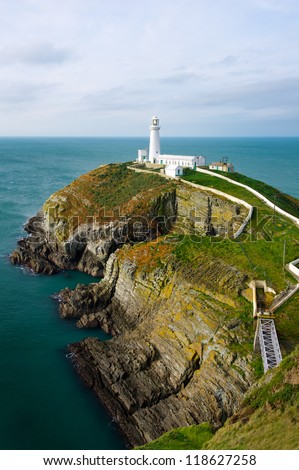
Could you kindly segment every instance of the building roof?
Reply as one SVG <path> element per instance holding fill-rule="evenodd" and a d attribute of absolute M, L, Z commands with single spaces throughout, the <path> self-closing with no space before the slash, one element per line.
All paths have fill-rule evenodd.
<path fill-rule="evenodd" d="M 165 154 L 160 154 L 160 157 L 163 158 L 181 159 L 187 160 L 191 160 L 196 157 L 194 156 L 175 155 Z"/>
<path fill-rule="evenodd" d="M 225 165 L 230 166 L 233 164 L 229 162 L 213 162 L 208 165 L 210 166 L 223 166 Z"/>
<path fill-rule="evenodd" d="M 176 164 L 170 164 L 166 166 L 166 170 L 171 169 L 169 170 L 174 170 L 178 168 L 181 168 L 181 166 Z"/>

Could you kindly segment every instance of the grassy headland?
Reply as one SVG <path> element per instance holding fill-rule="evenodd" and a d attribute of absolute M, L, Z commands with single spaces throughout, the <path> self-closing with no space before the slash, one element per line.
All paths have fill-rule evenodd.
<path fill-rule="evenodd" d="M 121 164 L 110 164 L 99 167 L 90 172 L 80 176 L 69 185 L 53 194 L 46 202 L 43 207 L 44 213 L 48 214 L 49 224 L 57 227 L 55 232 L 60 241 L 65 241 L 79 225 L 107 223 L 125 217 L 147 216 L 151 213 L 153 201 L 156 197 L 174 189 L 176 182 L 166 180 L 155 174 L 137 173 L 129 169 L 127 163 Z"/>
<path fill-rule="evenodd" d="M 187 257 L 190 263 L 195 257 L 194 251 L 199 253 L 203 250 L 209 253 L 214 257 L 218 257 L 246 270 L 254 278 L 266 279 L 276 290 L 282 290 L 288 282 L 294 283 L 294 278 L 285 272 L 283 265 L 283 251 L 284 239 L 286 243 L 286 263 L 298 258 L 299 249 L 299 230 L 292 222 L 276 213 L 274 218 L 274 212 L 251 193 L 245 189 L 231 184 L 227 181 L 208 175 L 194 171 L 188 171 L 183 178 L 188 181 L 222 191 L 244 200 L 255 207 L 254 214 L 243 235 L 236 240 L 226 240 L 213 238 L 202 239 L 200 244 L 194 244 L 185 239 L 178 249 L 178 256 L 182 258 Z M 293 209 L 293 213 L 299 214 L 299 201 L 293 198 L 291 205 L 287 206 L 289 196 L 285 195 L 285 210 Z M 274 188 L 246 177 L 246 184 L 254 188 L 258 183 L 269 191 L 276 191 Z"/>
<path fill-rule="evenodd" d="M 193 322 L 194 301 L 199 302 L 206 323 L 233 324 L 242 324 L 246 333 L 243 340 L 232 335 L 228 348 L 232 355 L 251 358 L 258 377 L 261 371 L 261 359 L 253 353 L 254 326 L 252 316 L 252 304 L 242 296 L 251 279 L 265 279 L 278 293 L 295 280 L 284 268 L 283 248 L 286 240 L 286 263 L 299 257 L 299 230 L 292 222 L 274 212 L 251 193 L 226 181 L 190 170 L 183 178 L 200 185 L 217 189 L 244 200 L 255 207 L 254 214 L 243 235 L 236 240 L 228 236 L 224 237 L 200 236 L 196 231 L 185 233 L 177 223 L 168 233 L 154 240 L 124 245 L 118 252 L 118 257 L 136 263 L 136 270 L 151 274 L 161 292 L 160 300 L 174 299 L 175 295 L 187 298 L 190 290 L 196 291 L 190 304 L 183 305 L 175 314 L 175 323 L 180 336 L 187 318 Z M 213 436 L 212 428 L 207 424 L 176 429 L 143 448 L 152 449 L 190 449 L 213 448 L 227 449 L 260 448 L 295 448 L 298 435 L 298 364 L 298 348 L 279 368 L 271 373 L 271 382 L 263 382 L 248 395 L 239 413 Z M 79 224 L 87 224 L 90 219 L 102 224 L 112 219 L 117 221 L 122 214 L 129 216 L 146 216 L 151 213 L 156 197 L 170 193 L 176 198 L 175 192 L 178 185 L 186 185 L 180 181 L 167 180 L 154 173 L 138 173 L 128 169 L 126 164 L 104 166 L 82 176 L 65 188 L 51 196 L 44 206 L 44 211 L 51 208 L 52 224 L 77 216 Z M 276 315 L 277 329 L 284 357 L 299 345 L 298 295 L 279 309 Z M 240 181 L 258 190 L 270 199 L 269 194 L 275 189 L 239 174 Z M 284 209 L 298 216 L 299 202 L 283 194 Z M 186 283 L 186 289 L 182 294 L 172 280 L 178 271 Z M 174 335 L 168 324 L 168 319 L 163 316 L 164 325 L 159 336 Z M 71 230 L 61 230 L 61 240 L 66 242 Z M 294 426 L 294 433 L 281 433 L 281 429 L 289 429 Z M 196 347 L 199 351 L 201 347 L 200 339 L 196 338 Z M 214 204 L 220 202 L 214 197 Z M 163 275 L 159 280 L 159 270 Z M 167 280 L 163 271 L 167 271 Z M 219 337 L 219 344 L 224 339 Z M 231 368 L 237 367 L 233 362 Z"/>

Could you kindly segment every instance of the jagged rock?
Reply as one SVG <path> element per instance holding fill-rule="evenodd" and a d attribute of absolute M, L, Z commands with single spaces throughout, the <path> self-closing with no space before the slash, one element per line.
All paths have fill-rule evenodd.
<path fill-rule="evenodd" d="M 11 255 L 12 263 L 25 265 L 39 273 L 51 274 L 63 269 L 77 269 L 97 277 L 102 276 L 105 265 L 111 253 L 126 243 L 134 243 L 140 241 L 148 241 L 166 233 L 175 225 L 177 230 L 187 233 L 194 232 L 200 235 L 229 235 L 242 223 L 246 213 L 245 209 L 229 201 L 195 189 L 178 182 L 169 182 L 156 175 L 136 175 L 128 170 L 120 172 L 118 184 L 126 187 L 128 177 L 145 178 L 143 191 L 141 184 L 138 194 L 106 214 L 106 208 L 98 205 L 98 198 L 106 200 L 105 192 L 110 191 L 113 197 L 110 186 L 119 166 L 115 165 L 107 165 L 80 177 L 70 185 L 50 197 L 36 216 L 29 219 L 25 227 L 30 236 L 20 240 L 16 249 Z M 154 180 L 150 183 L 156 187 L 154 191 L 147 186 L 147 176 Z M 95 190 L 101 180 L 103 189 Z"/>
<path fill-rule="evenodd" d="M 176 192 L 177 200 L 177 225 L 186 233 L 194 232 L 200 235 L 217 236 L 232 236 L 242 224 L 246 215 L 246 209 L 242 206 L 233 203 L 225 199 L 213 195 L 209 192 L 204 192 L 192 187 L 184 185 L 178 185 Z"/>
<path fill-rule="evenodd" d="M 69 346 L 76 367 L 87 386 L 92 388 L 118 424 L 130 445 L 142 444 L 175 427 L 209 421 L 217 429 L 235 409 L 252 380 L 251 369 L 248 365 L 249 357 L 241 357 L 229 348 L 232 342 L 242 342 L 247 336 L 242 324 L 235 317 L 236 298 L 245 288 L 246 274 L 220 260 L 214 260 L 205 255 L 198 259 L 196 270 L 179 262 L 173 254 L 171 243 L 163 236 L 172 228 L 179 233 L 203 235 L 229 235 L 234 226 L 242 222 L 245 212 L 243 208 L 226 200 L 199 191 L 176 181 L 169 182 L 156 175 L 135 175 L 122 165 L 108 165 L 83 176 L 67 187 L 50 197 L 38 214 L 29 220 L 25 228 L 30 236 L 19 241 L 17 249 L 11 254 L 11 263 L 24 264 L 37 272 L 51 274 L 61 269 L 76 269 L 97 276 L 105 275 L 102 280 L 85 286 L 80 284 L 73 291 L 67 288 L 59 293 L 59 310 L 62 318 L 76 318 L 78 327 L 101 328 L 115 337 L 104 343 L 93 337 Z"/>
<path fill-rule="evenodd" d="M 227 282 L 227 294 L 241 289 L 247 278 L 226 265 L 217 262 L 217 275 L 213 275 L 214 283 L 214 296 L 212 290 L 208 294 L 204 283 L 197 285 L 199 278 L 186 280 L 183 269 L 173 263 L 165 263 L 164 267 L 151 271 L 139 269 L 138 262 L 131 263 L 133 248 L 119 250 L 109 262 L 109 266 L 117 263 L 118 270 L 107 270 L 102 285 L 113 284 L 110 300 L 104 297 L 104 308 L 97 310 L 93 307 L 82 315 L 78 323 L 81 327 L 98 325 L 118 336 L 104 343 L 93 337 L 69 346 L 77 369 L 87 386 L 92 388 L 119 425 L 130 446 L 139 445 L 154 439 L 172 428 L 208 421 L 216 428 L 220 427 L 226 418 L 234 412 L 253 379 L 247 358 L 242 358 L 230 350 L 230 343 L 244 340 L 246 334 L 241 322 L 234 318 L 226 319 L 232 307 L 227 303 L 218 300 L 217 290 L 223 278 L 230 278 L 234 273 L 236 285 Z M 216 263 L 213 267 L 209 265 L 208 272 L 215 273 Z M 160 279 L 164 279 L 164 283 L 157 283 L 156 275 Z"/>
<path fill-rule="evenodd" d="M 54 194 L 48 199 L 36 216 L 29 219 L 25 227 L 30 236 L 19 240 L 17 249 L 10 255 L 11 263 L 26 265 L 36 272 L 48 274 L 54 273 L 61 269 L 76 269 L 95 276 L 102 276 L 105 265 L 111 253 L 124 244 L 152 239 L 168 231 L 176 217 L 176 206 L 175 183 L 167 181 L 156 175 L 137 175 L 133 172 L 128 170 L 121 170 L 118 183 L 126 188 L 128 181 L 137 182 L 136 196 L 131 197 L 124 194 L 123 199 L 125 203 L 115 207 L 112 212 L 106 211 L 106 207 L 98 204 L 98 200 L 106 201 L 106 193 L 114 195 L 110 183 L 118 172 L 119 165 L 107 165 L 80 177 L 70 185 Z M 149 187 L 149 183 L 155 187 L 155 192 Z M 144 182 L 144 191 L 139 181 Z M 102 182 L 99 190 L 94 190 Z"/>

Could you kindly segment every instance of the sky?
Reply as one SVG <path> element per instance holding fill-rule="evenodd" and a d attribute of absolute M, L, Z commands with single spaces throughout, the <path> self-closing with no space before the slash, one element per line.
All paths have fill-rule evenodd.
<path fill-rule="evenodd" d="M 152 115 L 160 116 L 161 136 L 299 136 L 299 0 L 10 0 L 0 0 L 0 136 L 147 136 Z"/>

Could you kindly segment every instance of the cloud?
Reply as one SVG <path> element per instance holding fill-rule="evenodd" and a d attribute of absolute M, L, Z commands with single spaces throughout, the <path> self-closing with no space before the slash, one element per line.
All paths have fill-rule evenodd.
<path fill-rule="evenodd" d="M 182 84 L 199 78 L 199 76 L 194 73 L 183 72 L 179 73 L 178 73 L 167 76 L 169 77 L 164 77 L 159 80 L 161 84 Z"/>
<path fill-rule="evenodd" d="M 277 12 L 283 12 L 289 10 L 292 6 L 297 5 L 292 1 L 294 0 L 254 0 L 255 5 L 261 9 L 263 10 Z M 297 0 L 295 0 L 296 3 Z"/>
<path fill-rule="evenodd" d="M 89 110 L 94 111 L 108 111 L 119 110 L 136 109 L 144 106 L 144 102 L 141 103 L 138 99 L 138 91 L 133 89 L 129 90 L 126 86 L 123 85 L 109 89 L 97 91 L 86 95 L 80 100 L 80 105 Z M 139 97 L 143 95 L 141 92 Z"/>
<path fill-rule="evenodd" d="M 220 66 L 229 67 L 235 64 L 239 61 L 239 56 L 237 55 L 227 55 L 222 59 L 218 61 L 214 62 L 211 62 L 211 66 L 216 67 Z"/>
<path fill-rule="evenodd" d="M 206 107 L 227 105 L 228 106 L 238 106 L 247 109 L 259 109 L 283 107 L 287 107 L 291 109 L 299 108 L 299 77 L 263 82 L 259 82 L 242 87 L 238 86 L 227 90 L 218 91 L 205 97 L 201 100 L 201 104 Z"/>
<path fill-rule="evenodd" d="M 156 113 L 162 117 L 166 115 L 171 127 L 166 131 L 170 134 L 179 120 L 181 136 L 198 123 L 205 124 L 206 118 L 218 124 L 213 129 L 214 134 L 233 133 L 243 115 L 243 134 L 247 133 L 246 116 L 259 116 L 265 134 L 269 134 L 273 116 L 295 115 L 294 123 L 297 127 L 299 75 L 298 47 L 299 29 L 298 0 L 255 0 L 244 2 L 237 0 L 189 0 L 181 2 L 154 0 L 137 2 L 81 0 L 12 0 L 8 1 L 0 0 L 0 106 L 11 112 L 2 114 L 1 132 L 23 134 L 24 119 L 18 121 L 19 109 L 26 118 L 26 131 L 35 134 L 37 126 L 44 124 L 44 132 L 51 134 L 60 133 L 91 133 L 92 122 L 96 133 L 100 121 L 102 133 L 123 133 L 134 123 L 138 132 L 140 120 Z M 43 117 L 34 120 L 34 115 Z M 228 121 L 233 127 L 228 130 Z"/>
<path fill-rule="evenodd" d="M 79 107 L 84 111 L 91 112 L 100 117 L 101 113 L 112 113 L 119 112 L 123 115 L 132 112 L 138 113 L 147 110 L 160 114 L 160 110 L 173 113 L 177 112 L 182 116 L 189 116 L 198 115 L 200 119 L 204 116 L 219 118 L 219 116 L 235 116 L 238 121 L 240 114 L 244 120 L 246 116 L 251 119 L 255 116 L 259 119 L 271 120 L 279 117 L 299 115 L 299 77 L 278 80 L 260 81 L 250 84 L 217 84 L 213 81 L 195 81 L 192 87 L 186 86 L 189 82 L 189 77 L 187 76 L 172 82 L 168 83 L 167 78 L 162 80 L 134 81 L 121 86 L 95 92 L 84 96 L 79 102 Z M 192 83 L 193 75 L 190 79 Z"/>
<path fill-rule="evenodd" d="M 44 96 L 48 96 L 49 92 L 57 88 L 57 84 L 48 84 L 25 82 L 15 82 L 7 83 L 0 80 L 0 107 L 3 109 L 7 109 L 13 111 L 20 108 L 25 108 L 29 105 L 30 107 L 40 100 Z"/>
<path fill-rule="evenodd" d="M 0 63 L 6 65 L 8 64 L 19 63 L 27 65 L 31 65 L 44 66 L 53 64 L 55 65 L 59 65 L 71 59 L 73 54 L 69 49 L 57 47 L 48 41 L 43 43 L 39 43 L 13 46 L 8 46 L 0 51 Z"/>

